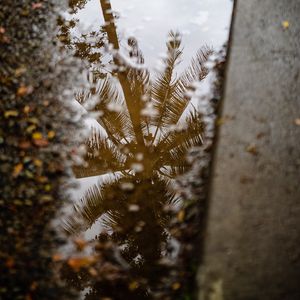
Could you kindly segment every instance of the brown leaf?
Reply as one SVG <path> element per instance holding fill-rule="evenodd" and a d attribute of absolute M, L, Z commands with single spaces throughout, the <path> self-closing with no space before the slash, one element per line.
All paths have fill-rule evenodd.
<path fill-rule="evenodd" d="M 38 283 L 35 281 L 34 280 L 30 286 L 30 290 L 32 291 L 36 290 L 37 286 L 38 288 Z"/>
<path fill-rule="evenodd" d="M 83 239 L 78 238 L 74 240 L 74 243 L 78 249 L 78 250 L 82 251 L 87 245 L 87 241 Z"/>
<path fill-rule="evenodd" d="M 46 139 L 37 139 L 33 141 L 34 145 L 38 147 L 47 147 L 49 145 L 49 141 Z"/>
<path fill-rule="evenodd" d="M 57 253 L 52 256 L 52 260 L 55 262 L 62 261 L 63 260 L 63 256 L 61 254 Z"/>
<path fill-rule="evenodd" d="M 17 96 L 21 97 L 31 93 L 33 90 L 34 89 L 30 86 L 25 86 L 23 85 L 19 87 L 17 91 Z"/>
<path fill-rule="evenodd" d="M 91 276 L 94 277 L 98 276 L 98 273 L 96 269 L 94 268 L 89 268 L 89 270 L 88 271 Z"/>
<path fill-rule="evenodd" d="M 180 210 L 177 215 L 177 218 L 179 222 L 183 222 L 185 217 L 185 211 L 184 210 Z"/>
<path fill-rule="evenodd" d="M 19 148 L 23 149 L 27 149 L 31 147 L 31 143 L 28 141 L 23 141 L 19 142 Z"/>
<path fill-rule="evenodd" d="M 15 264 L 14 258 L 11 257 L 7 258 L 7 259 L 5 263 L 5 266 L 9 269 L 13 268 Z"/>
<path fill-rule="evenodd" d="M 94 256 L 87 256 L 83 257 L 77 257 L 68 259 L 67 263 L 74 271 L 78 271 L 82 268 L 84 267 L 88 267 L 95 263 L 96 260 Z"/>
<path fill-rule="evenodd" d="M 246 149 L 247 152 L 253 155 L 258 155 L 258 153 L 259 153 L 256 145 L 255 144 L 251 144 L 247 146 Z"/>
<path fill-rule="evenodd" d="M 16 69 L 15 70 L 15 76 L 18 77 L 25 73 L 27 70 L 25 67 L 20 67 Z"/>

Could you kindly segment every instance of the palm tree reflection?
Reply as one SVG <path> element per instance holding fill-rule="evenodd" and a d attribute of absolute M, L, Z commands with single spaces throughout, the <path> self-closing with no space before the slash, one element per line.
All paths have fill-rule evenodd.
<path fill-rule="evenodd" d="M 95 85 L 90 91 L 79 93 L 77 97 L 78 102 L 84 105 L 97 98 L 93 111 L 98 113 L 97 120 L 103 131 L 94 130 L 86 143 L 87 153 L 84 166 L 73 168 L 77 178 L 100 175 L 106 179 L 89 189 L 81 200 L 75 207 L 74 212 L 66 221 L 66 230 L 74 234 L 91 227 L 101 216 L 102 223 L 111 233 L 108 238 L 120 245 L 122 256 L 131 267 L 133 273 L 148 279 L 153 277 L 153 271 L 167 246 L 168 234 L 166 228 L 169 216 L 166 207 L 179 201 L 171 186 L 173 181 L 178 175 L 183 173 L 190 167 L 186 159 L 187 152 L 191 147 L 201 145 L 203 128 L 201 117 L 195 108 L 186 112 L 191 101 L 192 93 L 195 89 L 194 83 L 204 80 L 208 72 L 204 65 L 211 52 L 208 48 L 200 49 L 188 68 L 181 75 L 177 75 L 175 69 L 180 62 L 182 54 L 181 38 L 179 33 L 170 31 L 166 45 L 167 52 L 160 71 L 153 77 L 144 65 L 144 58 L 134 37 L 127 40 L 126 54 L 120 47 L 109 1 L 101 0 L 104 18 L 107 24 L 105 28 L 109 43 L 113 45 L 112 53 L 114 64 L 111 73 L 107 73 L 103 78 L 92 78 Z M 98 293 L 96 286 L 90 295 Z M 99 240 L 107 235 L 99 234 Z"/>

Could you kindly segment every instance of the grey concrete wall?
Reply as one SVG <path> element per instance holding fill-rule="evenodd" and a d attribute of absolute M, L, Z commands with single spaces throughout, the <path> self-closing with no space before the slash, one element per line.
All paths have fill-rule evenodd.
<path fill-rule="evenodd" d="M 233 29 L 231 33 L 231 42 L 222 117 L 214 160 L 213 175 L 210 190 L 210 204 L 203 263 L 199 271 L 200 292 L 199 299 L 204 300 L 278 300 L 300 300 L 300 128 L 299 124 L 300 110 L 300 0 L 237 0 Z M 289 21 L 289 27 L 284 30 L 283 21 Z"/>

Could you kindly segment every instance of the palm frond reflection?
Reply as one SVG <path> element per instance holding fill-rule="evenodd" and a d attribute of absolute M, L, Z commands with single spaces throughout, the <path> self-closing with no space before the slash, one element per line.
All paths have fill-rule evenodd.
<path fill-rule="evenodd" d="M 167 44 L 167 57 L 164 61 L 164 68 L 154 79 L 150 79 L 149 72 L 144 68 L 141 51 L 137 47 L 137 43 L 130 40 L 128 44 L 131 57 L 136 53 L 138 60 L 133 64 L 125 65 L 124 60 L 121 66 L 117 65 L 123 75 L 121 84 L 117 75 L 107 74 L 106 78 L 98 80 L 98 87 L 94 94 L 99 98 L 93 110 L 98 113 L 98 123 L 106 132 L 105 138 L 94 129 L 86 143 L 87 153 L 85 159 L 86 163 L 84 167 L 74 167 L 77 178 L 120 172 L 121 176 L 117 182 L 106 184 L 105 189 L 109 189 L 110 184 L 116 186 L 127 181 L 136 189 L 146 180 L 163 182 L 174 179 L 180 174 L 184 173 L 189 167 L 186 156 L 189 149 L 202 144 L 202 137 L 203 127 L 199 113 L 194 107 L 187 113 L 186 109 L 191 101 L 192 93 L 195 88 L 193 83 L 203 80 L 207 74 L 204 64 L 211 52 L 208 48 L 200 49 L 189 68 L 176 78 L 175 68 L 179 63 L 182 52 L 180 35 L 174 32 L 170 32 Z M 85 213 L 79 214 L 68 223 L 68 230 L 74 232 L 74 228 L 79 228 L 76 222 L 85 223 L 85 229 L 92 225 L 102 214 L 96 213 L 87 218 Z M 81 206 L 76 210 L 84 212 L 89 209 L 91 194 L 95 195 L 95 191 L 103 190 L 104 186 L 101 184 L 91 189 L 81 201 Z M 109 197 L 109 191 L 104 198 L 99 196 L 99 201 L 103 207 L 102 213 L 108 212 L 106 202 L 119 200 Z M 81 97 L 79 103 L 84 104 L 89 101 L 89 97 Z M 151 188 L 156 191 L 156 184 Z M 99 208 L 94 210 L 100 212 Z M 130 199 L 126 199 L 129 204 Z M 145 197 L 144 202 L 148 201 Z M 160 197 L 164 196 L 160 193 Z"/>
<path fill-rule="evenodd" d="M 145 67 L 144 58 L 135 38 L 128 39 L 126 49 L 121 51 L 117 37 L 112 12 L 106 13 L 107 9 L 103 9 L 108 42 L 113 45 L 112 53 L 113 61 L 112 71 L 100 76 L 91 73 L 93 86 L 90 90 L 78 93 L 76 98 L 79 103 L 97 114 L 97 121 L 101 131 L 93 129 L 85 144 L 87 150 L 84 166 L 74 167 L 74 172 L 77 178 L 100 175 L 106 179 L 90 188 L 74 209 L 73 213 L 65 222 L 65 229 L 72 234 L 85 231 L 101 218 L 102 225 L 110 232 L 109 238 L 121 247 L 122 256 L 131 267 L 147 275 L 147 265 L 159 260 L 167 243 L 169 234 L 166 229 L 169 217 L 168 207 L 177 203 L 179 199 L 171 185 L 178 175 L 185 173 L 190 167 L 186 157 L 189 150 L 193 147 L 202 145 L 203 124 L 201 115 L 191 103 L 196 84 L 204 80 L 208 73 L 205 63 L 213 51 L 207 47 L 201 48 L 192 60 L 190 66 L 179 75 L 176 70 L 182 59 L 182 41 L 179 32 L 170 31 L 166 44 L 166 54 L 161 70 L 153 74 Z M 101 239 L 107 233 L 100 233 L 97 239 Z M 100 1 L 106 7 L 110 1 Z"/>

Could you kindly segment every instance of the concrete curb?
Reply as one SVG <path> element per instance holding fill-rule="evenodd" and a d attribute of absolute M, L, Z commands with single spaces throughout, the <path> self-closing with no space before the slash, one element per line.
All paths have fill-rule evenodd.
<path fill-rule="evenodd" d="M 299 184 L 300 152 L 299 148 L 300 132 L 299 120 L 300 116 L 300 78 L 299 74 L 300 60 L 299 24 L 300 4 L 298 0 L 284 1 L 251 1 L 241 0 L 236 3 L 235 22 L 233 28 L 230 54 L 226 81 L 222 119 L 214 161 L 210 197 L 210 207 L 203 264 L 200 269 L 200 299 L 253 299 L 292 300 L 300 299 L 300 288 L 298 283 L 300 276 L 300 252 L 299 248 L 300 236 L 300 191 Z"/>

